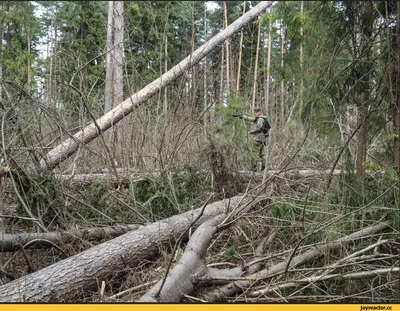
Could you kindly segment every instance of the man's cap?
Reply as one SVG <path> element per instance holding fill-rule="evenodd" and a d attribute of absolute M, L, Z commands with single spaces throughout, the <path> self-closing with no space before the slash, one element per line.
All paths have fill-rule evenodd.
<path fill-rule="evenodd" d="M 260 112 L 261 110 L 261 108 L 255 108 L 254 110 L 255 114 L 256 112 Z"/>

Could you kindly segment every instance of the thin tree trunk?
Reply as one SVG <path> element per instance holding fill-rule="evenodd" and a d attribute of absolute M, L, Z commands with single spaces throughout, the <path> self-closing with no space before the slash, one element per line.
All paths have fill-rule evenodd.
<path fill-rule="evenodd" d="M 124 1 L 115 1 L 114 6 L 115 11 L 114 22 L 115 27 L 114 36 L 114 43 L 115 47 L 114 60 L 114 90 L 113 107 L 119 103 L 123 102 L 123 67 L 124 33 Z"/>
<path fill-rule="evenodd" d="M 52 89 L 53 82 L 53 78 L 54 70 L 53 66 L 54 64 L 53 60 L 54 54 L 54 36 L 53 31 L 54 33 L 54 13 L 52 10 L 51 14 L 50 27 L 50 44 L 49 51 L 50 55 L 49 66 L 49 76 L 47 84 L 47 93 L 48 105 L 51 106 L 53 102 L 53 93 L 56 91 Z"/>
<path fill-rule="evenodd" d="M 178 78 L 191 66 L 195 65 L 216 47 L 239 30 L 243 25 L 249 22 L 258 16 L 274 2 L 272 1 L 264 1 L 255 6 L 254 8 L 239 18 L 228 27 L 205 43 L 194 52 L 172 68 L 166 73 L 130 97 L 110 111 L 89 125 L 48 152 L 40 162 L 41 168 L 45 170 L 53 169 L 77 151 L 81 145 L 90 142 L 130 113 L 136 108 Z"/>
<path fill-rule="evenodd" d="M 107 29 L 106 48 L 107 52 L 106 57 L 106 70 L 105 93 L 105 105 L 104 109 L 105 113 L 106 113 L 112 109 L 113 105 L 113 59 L 114 59 L 112 50 L 113 44 L 113 27 L 114 1 L 108 1 L 108 12 Z"/>
<path fill-rule="evenodd" d="M 208 62 L 208 58 L 206 55 L 204 59 L 203 80 L 203 105 L 204 113 L 203 118 L 204 128 L 207 132 L 207 125 L 208 117 L 209 113 L 206 111 L 208 103 L 207 104 L 208 91 L 207 86 Z M 206 3 L 204 3 L 204 41 L 207 42 L 208 37 L 207 16 L 207 10 Z"/>
<path fill-rule="evenodd" d="M 9 252 L 18 250 L 19 245 L 23 246 L 25 249 L 30 248 L 50 248 L 57 244 L 71 242 L 78 240 L 80 241 L 85 240 L 99 240 L 107 238 L 113 238 L 121 235 L 129 231 L 136 230 L 143 226 L 139 224 L 128 224 L 128 225 L 108 227 L 87 229 L 75 229 L 67 231 L 59 232 L 28 233 L 20 233 L 16 234 L 0 233 L 0 252 Z"/>
<path fill-rule="evenodd" d="M 228 37 L 225 41 L 226 59 L 226 96 L 229 96 L 230 94 L 230 55 L 229 50 L 230 52 L 229 45 L 229 39 Z M 224 29 L 227 28 L 228 24 L 228 17 L 227 6 L 226 1 L 223 1 L 224 13 L 224 23 L 223 27 Z"/>
<path fill-rule="evenodd" d="M 57 92 L 57 26 L 55 23 L 54 28 L 54 33 L 53 60 L 53 84 L 52 86 L 53 90 L 53 103 L 56 104 L 57 104 L 58 95 Z M 55 19 L 57 15 L 57 6 L 55 9 Z"/>
<path fill-rule="evenodd" d="M 304 35 L 303 26 L 301 23 L 300 30 L 301 41 L 300 44 L 300 105 L 299 110 L 300 114 L 301 114 L 303 107 L 304 86 L 304 82 L 303 63 L 303 37 Z M 300 4 L 300 11 L 302 17 L 304 10 L 304 1 L 301 1 Z"/>
<path fill-rule="evenodd" d="M 6 11 L 6 1 L 2 1 L 2 11 L 0 14 L 0 81 L 4 80 L 3 79 L 3 75 L 2 48 L 3 44 L 4 22 Z M 4 84 L 0 83 L 0 102 L 3 98 L 3 85 Z"/>
<path fill-rule="evenodd" d="M 225 86 L 224 85 L 224 78 L 225 70 L 224 72 L 225 54 L 225 48 L 224 45 L 221 49 L 221 58 L 220 83 L 220 89 L 219 102 L 221 105 L 224 101 Z"/>
<path fill-rule="evenodd" d="M 284 81 L 281 81 L 280 84 L 280 101 L 281 115 L 280 120 L 281 120 L 280 124 L 283 128 L 284 124 L 285 114 L 285 88 Z M 284 27 L 282 22 L 280 32 L 281 30 L 281 44 L 280 48 L 281 58 L 281 69 L 283 72 L 284 68 L 284 39 L 285 41 L 284 32 Z"/>
<path fill-rule="evenodd" d="M 168 70 L 168 35 L 169 34 L 165 33 L 164 38 L 165 42 L 164 51 L 164 72 L 165 74 Z M 168 94 L 167 87 L 166 87 L 163 92 L 164 92 L 164 97 L 163 110 L 164 116 L 167 112 L 168 108 Z"/>
<path fill-rule="evenodd" d="M 285 260 L 261 271 L 246 276 L 249 280 L 241 280 L 235 281 L 204 294 L 200 297 L 208 302 L 216 302 L 240 292 L 244 289 L 246 289 L 256 280 L 267 279 L 282 273 L 287 269 L 289 263 L 291 270 L 295 267 L 308 262 L 323 255 L 328 252 L 342 247 L 345 245 L 352 244 L 356 240 L 384 230 L 389 227 L 389 223 L 380 223 L 376 225 L 368 227 L 344 237 L 328 243 L 320 245 L 294 257 L 289 262 Z"/>
<path fill-rule="evenodd" d="M 270 89 L 271 61 L 272 38 L 272 7 L 270 7 L 269 9 L 269 13 L 268 34 L 268 45 L 267 66 L 266 85 L 266 89 L 265 110 L 268 115 L 270 103 Z"/>
<path fill-rule="evenodd" d="M 190 105 L 191 109 L 191 115 L 194 116 L 196 111 L 196 70 L 195 66 L 191 66 L 191 78 L 190 89 L 191 93 L 190 95 L 191 101 Z M 192 28 L 191 49 L 191 53 L 192 55 L 195 49 L 195 30 L 194 9 L 194 1 L 192 4 Z"/>
<path fill-rule="evenodd" d="M 256 99 L 257 83 L 258 66 L 259 50 L 260 45 L 261 29 L 261 22 L 259 22 L 258 25 L 257 41 L 256 52 L 255 65 L 254 69 L 253 86 L 252 106 L 252 111 L 254 111 Z"/>
<path fill-rule="evenodd" d="M 266 44 L 266 36 L 264 33 L 263 40 L 263 49 L 262 47 L 263 53 L 263 69 L 264 67 L 263 74 L 263 84 L 262 84 L 264 92 L 264 104 L 265 112 L 268 116 L 268 97 L 267 86 L 267 71 L 265 70 L 267 67 L 267 50 L 265 46 Z"/>
<path fill-rule="evenodd" d="M 239 95 L 240 85 L 240 79 L 241 67 L 242 57 L 243 41 L 244 33 L 242 27 L 241 31 L 239 49 L 238 67 L 237 76 L 236 91 Z M 243 14 L 245 14 L 246 8 L 246 1 L 244 1 L 243 4 Z"/>
<path fill-rule="evenodd" d="M 362 182 L 365 178 L 365 165 L 367 158 L 367 126 L 369 121 L 366 118 L 370 97 L 369 90 L 371 89 L 370 84 L 371 75 L 370 68 L 367 64 L 370 64 L 371 52 L 372 52 L 370 43 L 372 39 L 373 23 L 371 16 L 371 12 L 373 9 L 372 1 L 359 2 L 362 4 L 358 20 L 360 24 L 360 31 L 361 35 L 360 39 L 359 54 L 355 59 L 358 63 L 360 57 L 362 61 L 358 65 L 358 72 L 361 78 L 357 81 L 353 81 L 356 85 L 357 96 L 359 108 L 358 111 L 358 116 L 359 124 L 363 121 L 358 134 L 358 140 L 356 164 L 358 176 Z"/>
<path fill-rule="evenodd" d="M 357 122 L 363 122 L 364 120 L 364 124 L 362 124 L 358 133 L 358 141 L 356 163 L 357 168 L 357 172 L 359 179 L 363 181 L 364 180 L 366 175 L 365 168 L 366 159 L 367 141 L 367 135 L 365 127 L 366 127 L 365 122 L 365 112 L 361 112 L 364 111 L 364 107 L 359 108 L 359 113 L 358 117 L 359 121 Z M 365 100 L 366 95 L 365 94 L 361 94 L 361 98 Z"/>
<path fill-rule="evenodd" d="M 27 28 L 27 82 L 28 92 L 30 92 L 31 88 L 31 78 L 32 80 L 31 73 L 31 59 L 30 61 L 31 55 L 31 41 L 30 30 L 28 26 Z"/>
<path fill-rule="evenodd" d="M 400 176 L 400 4 L 397 0 L 396 5 L 396 66 L 396 86 L 395 101 L 393 107 L 393 121 L 394 143 L 393 141 L 394 149 L 394 166 L 397 170 L 398 176 Z"/>

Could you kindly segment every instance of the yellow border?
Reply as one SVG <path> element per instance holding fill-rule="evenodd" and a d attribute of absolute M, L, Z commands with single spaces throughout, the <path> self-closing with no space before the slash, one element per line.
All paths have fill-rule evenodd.
<path fill-rule="evenodd" d="M 340 311 L 344 310 L 359 311 L 400 311 L 400 304 L 0 304 L 0 311 L 12 310 L 57 311 L 80 311 L 97 311 L 120 310 L 126 311 L 130 310 L 139 311 L 150 311 L 154 310 L 173 311 L 185 311 L 189 310 L 200 311 L 225 311 L 240 311 L 244 310 L 257 311 L 293 310 L 322 311 Z"/>

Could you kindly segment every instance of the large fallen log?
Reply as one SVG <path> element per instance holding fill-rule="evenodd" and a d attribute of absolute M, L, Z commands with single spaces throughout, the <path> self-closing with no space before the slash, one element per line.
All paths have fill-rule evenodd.
<path fill-rule="evenodd" d="M 138 229 L 91 248 L 81 253 L 56 263 L 38 271 L 8 283 L 0 287 L 0 302 L 46 302 L 73 301 L 75 297 L 81 293 L 83 288 L 87 289 L 96 285 L 98 281 L 102 281 L 115 274 L 123 271 L 138 264 L 144 260 L 153 258 L 158 252 L 161 245 L 169 245 L 186 230 L 188 226 L 192 226 L 194 230 L 204 222 L 216 216 L 231 210 L 237 206 L 249 203 L 247 199 L 240 197 L 234 197 L 228 200 L 220 201 L 207 205 L 202 216 L 193 224 L 193 220 L 201 213 L 201 208 L 168 218 Z"/>
<path fill-rule="evenodd" d="M 40 162 L 40 167 L 44 170 L 50 170 L 54 168 L 73 154 L 83 145 L 88 143 L 97 137 L 103 132 L 110 128 L 132 112 L 136 108 L 144 102 L 152 97 L 179 77 L 188 69 L 198 63 L 216 47 L 237 32 L 243 26 L 255 18 L 263 14 L 263 11 L 273 4 L 273 1 L 262 1 L 222 31 L 206 42 L 183 60 L 161 76 L 133 95 L 101 117 L 72 136 L 71 138 L 67 139 L 53 149 L 48 152 Z"/>
<path fill-rule="evenodd" d="M 8 252 L 17 250 L 21 247 L 47 248 L 64 243 L 69 243 L 78 239 L 81 240 L 100 240 L 104 238 L 113 238 L 121 235 L 129 231 L 139 229 L 143 225 L 137 224 L 130 224 L 126 225 L 122 225 L 99 228 L 85 229 L 75 229 L 67 231 L 35 233 L 19 233 L 15 234 L 5 233 L 0 233 L 0 252 Z"/>

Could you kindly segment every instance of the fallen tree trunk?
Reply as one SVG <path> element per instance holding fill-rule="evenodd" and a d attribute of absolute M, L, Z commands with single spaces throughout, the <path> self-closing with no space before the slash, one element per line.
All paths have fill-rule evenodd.
<path fill-rule="evenodd" d="M 98 281 L 102 281 L 113 275 L 137 264 L 144 260 L 153 258 L 158 252 L 161 245 L 169 245 L 190 226 L 195 229 L 204 222 L 239 205 L 247 204 L 248 200 L 238 197 L 234 197 L 229 200 L 220 201 L 207 205 L 202 216 L 193 225 L 193 221 L 199 215 L 202 209 L 197 209 L 159 221 L 91 248 L 83 252 L 16 280 L 0 286 L 0 302 L 46 302 L 71 301 L 81 293 L 83 287 L 87 289 L 96 285 Z"/>
<path fill-rule="evenodd" d="M 151 174 L 141 173 L 130 171 L 121 171 L 118 176 L 118 179 L 114 173 L 103 173 L 81 174 L 58 174 L 54 175 L 55 178 L 72 186 L 84 186 L 99 182 L 103 182 L 109 184 L 114 184 L 136 182 L 144 180 L 148 178 L 161 176 L 159 172 L 154 172 Z M 279 173 L 277 170 L 267 171 L 267 178 L 276 175 L 276 178 L 298 179 L 309 178 L 324 176 L 328 176 L 329 171 L 319 170 L 293 170 Z M 254 178 L 258 178 L 262 179 L 264 173 L 260 172 L 254 172 L 242 171 L 237 173 L 238 177 L 249 179 Z M 334 176 L 339 175 L 346 172 L 339 170 L 335 170 L 333 173 Z M 198 171 L 197 175 L 206 175 L 208 171 Z"/>
<path fill-rule="evenodd" d="M 131 224 L 129 225 L 120 225 L 101 228 L 85 229 L 77 229 L 61 232 L 28 233 L 8 234 L 10 233 L 0 233 L 0 252 L 8 252 L 18 250 L 21 246 L 25 248 L 27 247 L 32 248 L 47 248 L 51 247 L 55 244 L 68 243 L 78 239 L 82 240 L 100 240 L 104 238 L 113 238 L 121 235 L 129 231 L 136 230 L 143 225 L 137 224 Z"/>
<path fill-rule="evenodd" d="M 284 289 L 295 287 L 299 287 L 299 286 L 318 282 L 328 280 L 364 279 L 370 278 L 374 278 L 381 275 L 394 274 L 400 274 L 400 267 L 391 267 L 387 268 L 378 269 L 367 271 L 357 272 L 330 274 L 321 276 L 317 276 L 300 279 L 286 282 L 269 287 L 262 290 L 259 290 L 249 293 L 248 296 L 253 297 L 258 297 L 279 292 Z"/>
<path fill-rule="evenodd" d="M 70 185 L 71 186 L 78 186 L 83 187 L 95 183 L 101 182 L 112 185 L 121 184 L 129 184 L 129 183 L 142 181 L 151 178 L 160 176 L 160 172 L 145 173 L 130 169 L 117 169 L 118 178 L 114 172 L 78 174 L 55 174 L 54 177 L 57 180 Z M 330 170 L 323 170 L 305 169 L 303 170 L 290 170 L 282 172 L 278 170 L 268 170 L 266 177 L 269 178 L 274 177 L 277 179 L 290 179 L 294 180 L 303 179 L 307 179 L 319 177 L 336 176 L 343 174 L 347 174 L 347 172 L 343 170 L 334 170 L 331 174 Z M 239 171 L 233 175 L 236 177 L 248 179 L 262 179 L 264 173 L 262 172 Z M 197 173 L 199 176 L 208 174 L 208 171 L 198 171 Z M 383 172 L 374 172 L 375 175 L 385 173 Z"/>
<path fill-rule="evenodd" d="M 229 26 L 212 38 L 183 60 L 157 79 L 133 95 L 92 123 L 48 152 L 40 162 L 41 169 L 46 170 L 51 170 L 77 151 L 79 147 L 91 141 L 125 117 L 141 104 L 152 97 L 179 77 L 188 69 L 196 64 L 207 55 L 216 47 L 237 32 L 243 26 L 258 16 L 262 15 L 264 10 L 274 3 L 271 1 L 262 1 L 252 9 L 239 18 Z"/>
<path fill-rule="evenodd" d="M 200 280 L 209 277 L 236 277 L 241 276 L 245 272 L 244 267 L 238 267 L 231 269 L 219 269 L 207 267 L 205 261 L 207 250 L 214 235 L 217 232 L 222 221 L 229 216 L 226 214 L 222 214 L 211 219 L 201 225 L 195 232 L 190 239 L 187 245 L 183 256 L 166 277 L 165 281 L 161 280 L 144 295 L 140 298 L 139 302 L 180 302 L 184 296 L 191 294 Z M 264 248 L 270 245 L 275 236 L 275 231 L 264 241 L 263 241 L 256 251 L 256 255 L 260 257 Z"/>
<path fill-rule="evenodd" d="M 241 280 L 233 281 L 226 285 L 222 286 L 203 295 L 199 298 L 208 302 L 217 302 L 227 297 L 229 297 L 250 287 L 257 281 L 266 279 L 283 273 L 287 268 L 288 263 L 286 260 L 267 269 L 248 275 L 245 280 Z M 311 249 L 303 253 L 296 256 L 291 259 L 289 269 L 308 262 L 328 252 L 354 242 L 356 240 L 384 230 L 390 227 L 389 223 L 380 223 L 376 225 L 368 227 L 349 235 L 332 242 L 321 245 L 315 246 Z"/>

